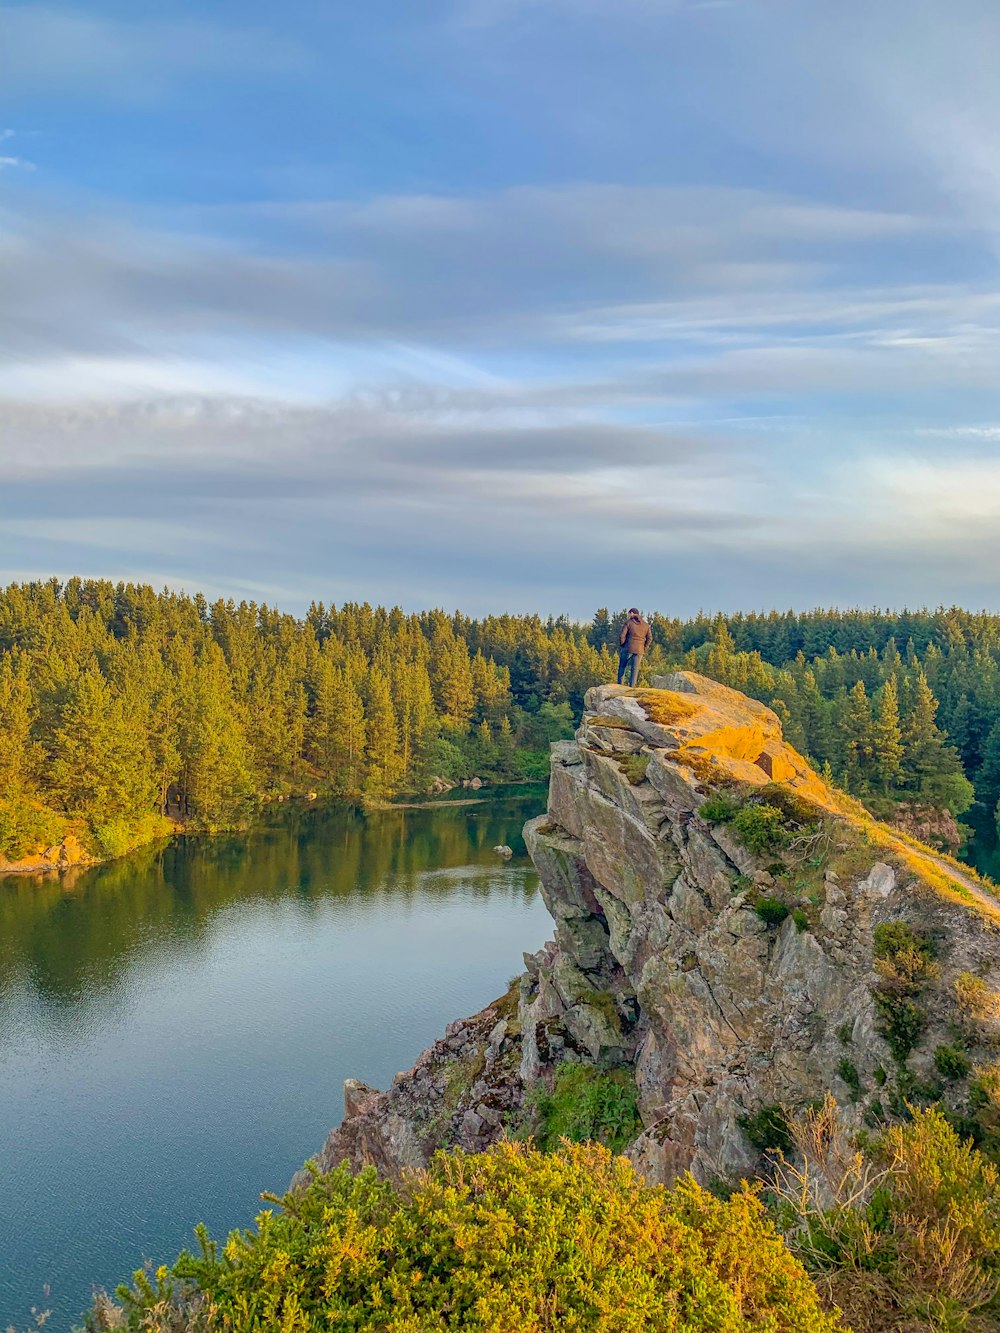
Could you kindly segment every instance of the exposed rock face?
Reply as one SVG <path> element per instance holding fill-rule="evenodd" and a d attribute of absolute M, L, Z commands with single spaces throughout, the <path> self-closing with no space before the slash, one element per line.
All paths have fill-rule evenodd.
<path fill-rule="evenodd" d="M 553 746 L 548 813 L 526 825 L 525 836 L 555 928 L 554 940 L 526 961 L 515 1008 L 512 995 L 449 1032 L 383 1095 L 349 1085 L 346 1121 L 327 1141 L 319 1163 L 372 1161 L 389 1172 L 424 1163 L 435 1147 L 456 1143 L 476 1149 L 494 1140 L 523 1106 L 525 1094 L 567 1060 L 634 1069 L 644 1130 L 629 1152 L 648 1177 L 664 1181 L 689 1168 L 703 1180 L 752 1174 L 759 1157 L 745 1130 L 746 1119 L 771 1104 L 794 1109 L 830 1090 L 860 1118 L 882 1115 L 882 1101 L 933 1075 L 933 1052 L 963 1021 L 952 984 L 959 973 L 972 973 L 993 993 L 1000 989 L 1000 904 L 958 870 L 867 818 L 856 805 L 829 788 L 782 738 L 778 719 L 767 707 L 686 671 L 659 680 L 654 691 L 603 685 L 589 691 L 578 739 Z M 875 996 L 886 991 L 885 965 L 877 961 L 876 927 L 905 920 L 933 944 L 935 960 L 920 983 L 921 1031 L 905 1065 L 890 1051 Z M 761 800 L 789 805 L 792 823 L 781 852 L 754 853 L 719 809 L 719 795 L 744 804 L 762 787 Z M 969 1039 L 970 1058 L 990 1058 L 988 1023 Z M 699 812 L 715 796 L 711 819 Z M 962 1088 L 941 1089 L 957 1099 Z"/>
<path fill-rule="evenodd" d="M 906 803 L 899 806 L 893 821 L 894 827 L 931 847 L 953 854 L 958 852 L 968 834 L 968 830 L 963 830 L 949 810 Z"/>
<path fill-rule="evenodd" d="M 74 834 L 69 833 L 58 843 L 46 848 L 41 848 L 34 854 L 16 861 L 8 861 L 0 856 L 0 874 L 40 874 L 65 871 L 98 863 L 99 859 L 92 856 L 83 848 Z"/>

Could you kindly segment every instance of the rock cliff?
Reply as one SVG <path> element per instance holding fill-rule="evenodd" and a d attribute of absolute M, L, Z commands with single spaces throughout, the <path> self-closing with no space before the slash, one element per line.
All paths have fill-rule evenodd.
<path fill-rule="evenodd" d="M 967 1104 L 969 1071 L 996 1058 L 991 1046 L 1000 1034 L 1000 903 L 964 869 L 872 819 L 857 803 L 831 789 L 783 739 L 778 718 L 765 706 L 691 672 L 659 678 L 653 690 L 601 685 L 589 691 L 577 739 L 553 746 L 548 813 L 526 826 L 525 836 L 555 928 L 553 941 L 525 959 L 526 971 L 508 995 L 469 1020 L 458 1022 L 383 1094 L 350 1081 L 345 1092 L 345 1119 L 324 1145 L 318 1164 L 372 1161 L 389 1174 L 424 1163 L 438 1146 L 484 1147 L 510 1128 L 531 1129 L 535 1089 L 548 1086 L 566 1061 L 632 1071 L 643 1128 L 628 1152 L 650 1179 L 666 1181 L 688 1168 L 703 1180 L 750 1175 L 758 1165 L 769 1116 L 811 1103 L 830 1089 L 858 1123 L 879 1124 L 910 1101 L 940 1097 L 959 1111 Z"/>

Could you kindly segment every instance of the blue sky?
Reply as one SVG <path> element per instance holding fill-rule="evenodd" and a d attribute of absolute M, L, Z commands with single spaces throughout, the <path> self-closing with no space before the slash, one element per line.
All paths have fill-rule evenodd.
<path fill-rule="evenodd" d="M 0 7 L 0 580 L 78 573 L 138 579 L 301 609 L 313 598 L 588 614 L 598 605 L 640 604 L 683 615 L 699 608 L 960 603 L 999 609 L 1000 507 L 1000 91 L 995 76 L 1000 9 L 984 0 L 840 0 L 367 0 L 364 5 L 295 0 L 283 5 L 218 3 Z"/>

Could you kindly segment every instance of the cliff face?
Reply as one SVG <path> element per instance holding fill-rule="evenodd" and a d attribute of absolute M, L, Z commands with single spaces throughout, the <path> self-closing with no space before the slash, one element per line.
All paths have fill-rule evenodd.
<path fill-rule="evenodd" d="M 319 1164 L 372 1161 L 389 1173 L 424 1163 L 438 1146 L 484 1147 L 512 1125 L 530 1126 L 531 1092 L 567 1060 L 633 1070 L 644 1128 L 629 1153 L 650 1179 L 666 1181 L 688 1167 L 704 1180 L 752 1173 L 761 1145 L 749 1129 L 756 1113 L 776 1105 L 793 1110 L 831 1090 L 857 1119 L 875 1123 L 906 1099 L 934 1094 L 960 1107 L 968 1091 L 959 1072 L 942 1081 L 934 1051 L 960 1043 L 969 1067 L 992 1060 L 1000 975 L 1000 904 L 958 867 L 872 820 L 856 804 L 826 786 L 782 737 L 778 719 L 767 707 L 686 671 L 659 680 L 652 691 L 603 686 L 590 690 L 578 739 L 553 746 L 548 812 L 524 830 L 555 928 L 553 941 L 531 956 L 516 989 L 472 1019 L 457 1024 L 385 1093 L 348 1083 L 344 1124 L 327 1139 Z"/>

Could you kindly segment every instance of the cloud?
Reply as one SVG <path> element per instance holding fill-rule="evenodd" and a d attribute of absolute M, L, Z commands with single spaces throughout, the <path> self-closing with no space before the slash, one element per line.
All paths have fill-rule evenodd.
<path fill-rule="evenodd" d="M 296 344 L 301 364 L 310 360 L 303 341 L 338 343 L 338 356 L 355 361 L 376 345 L 382 368 L 394 361 L 400 379 L 439 378 L 444 360 L 480 376 L 467 353 L 526 344 L 552 347 L 586 343 L 724 338 L 741 343 L 770 322 L 884 324 L 888 316 L 933 318 L 932 303 L 960 302 L 955 287 L 845 288 L 841 275 L 862 254 L 877 259 L 888 246 L 898 267 L 912 246 L 914 270 L 919 271 L 926 239 L 939 234 L 940 222 L 904 213 L 843 208 L 753 190 L 585 186 L 513 189 L 480 196 L 390 196 L 361 201 L 252 206 L 183 213 L 169 226 L 129 225 L 116 215 L 47 209 L 33 200 L 0 214 L 1 344 L 7 352 L 8 379 L 73 386 L 66 364 L 97 356 L 122 364 L 159 357 L 172 364 L 204 355 L 209 340 L 266 340 L 269 348 Z M 981 309 L 997 298 L 981 293 Z"/>
<path fill-rule="evenodd" d="M 146 101 L 161 94 L 178 80 L 222 72 L 229 78 L 294 72 L 310 62 L 306 49 L 287 37 L 262 29 L 230 28 L 203 21 L 122 21 L 73 10 L 30 5 L 0 7 L 3 42 L 0 48 L 0 77 L 6 97 L 81 94 L 104 100 Z"/>

